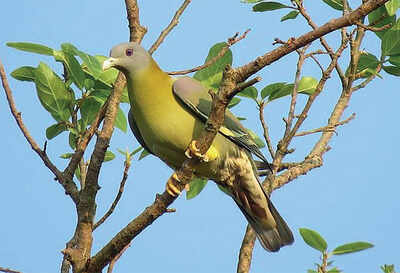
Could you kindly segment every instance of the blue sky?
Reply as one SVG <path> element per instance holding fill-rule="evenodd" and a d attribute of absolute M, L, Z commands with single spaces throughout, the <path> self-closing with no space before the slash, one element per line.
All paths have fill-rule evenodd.
<path fill-rule="evenodd" d="M 257 242 L 251 272 L 304 272 L 319 261 L 317 252 L 305 245 L 298 232 L 299 228 L 306 227 L 316 230 L 324 236 L 330 249 L 344 243 L 355 241 L 369 241 L 376 246 L 368 251 L 334 258 L 335 264 L 346 272 L 379 272 L 379 265 L 399 262 L 398 246 L 400 242 L 398 233 L 400 204 L 398 196 L 400 189 L 399 179 L 397 175 L 400 131 L 398 124 L 399 79 L 383 73 L 384 79 L 377 79 L 366 88 L 356 93 L 346 111 L 345 118 L 354 112 L 358 115 L 350 124 L 340 127 L 330 143 L 332 149 L 324 156 L 324 166 L 310 172 L 274 193 L 272 197 L 275 205 L 294 232 L 295 243 L 275 254 L 265 252 Z M 0 158 L 2 169 L 0 208 L 2 221 L 0 228 L 0 267 L 9 267 L 23 272 L 42 273 L 58 271 L 62 257 L 60 252 L 72 235 L 76 219 L 73 204 L 26 142 L 9 112 L 4 93 L 0 93 L 0 121 L 3 126 L 3 154 Z M 232 201 L 215 187 L 212 182 L 197 198 L 188 201 L 182 196 L 171 206 L 177 209 L 177 213 L 164 215 L 134 240 L 131 246 L 115 267 L 114 272 L 231 272 L 236 270 L 237 256 L 246 224 L 245 219 Z M 57 49 L 64 42 L 71 42 L 80 49 L 91 54 L 107 55 L 111 46 L 129 39 L 124 1 L 81 1 L 73 0 L 63 3 L 48 0 L 36 1 L 23 0 L 4 2 L 0 22 L 3 27 L 0 42 L 0 57 L 8 74 L 22 65 L 37 66 L 41 60 L 61 71 L 51 58 L 18 51 L 4 46 L 7 41 L 27 41 L 41 43 Z M 193 1 L 182 17 L 179 25 L 166 39 L 154 56 L 161 67 L 167 71 L 185 69 L 201 64 L 211 46 L 247 29 L 252 29 L 247 38 L 232 48 L 235 66 L 243 64 L 274 48 L 271 44 L 275 36 L 285 40 L 293 36 L 298 36 L 309 30 L 302 18 L 282 23 L 278 21 L 286 12 L 263 13 L 259 14 L 251 12 L 251 6 L 230 0 L 212 1 Z M 122 200 L 111 219 L 95 231 L 94 248 L 95 252 L 133 218 L 154 200 L 155 194 L 162 191 L 171 171 L 156 158 L 148 157 L 141 161 L 134 161 Z M 43 144 L 45 140 L 45 128 L 53 124 L 51 116 L 41 108 L 32 84 L 15 80 L 9 77 L 14 96 L 25 123 L 38 143 Z M 173 15 L 181 1 L 140 1 L 142 24 L 149 28 L 142 45 L 148 48 Z M 100 176 L 101 189 L 98 195 L 98 216 L 102 215 L 114 198 L 123 172 L 123 156 L 118 156 L 114 161 L 105 164 Z M 304 130 L 323 126 L 340 91 L 338 80 L 335 74 L 328 82 L 323 94 L 318 98 L 310 113 L 310 119 L 302 126 Z M 297 55 L 291 54 L 261 71 L 263 81 L 256 86 L 260 89 L 271 82 L 293 81 Z M 283 132 L 282 118 L 288 111 L 288 98 L 267 105 L 266 116 L 275 146 Z M 71 151 L 66 142 L 69 136 L 65 133 L 48 143 L 48 155 L 61 170 L 67 162 L 58 155 Z M 318 25 L 340 15 L 320 1 L 304 1 Z M 245 101 L 233 110 L 237 115 L 246 116 L 245 126 L 261 133 L 255 105 L 250 101 Z M 319 136 L 313 135 L 295 139 L 291 145 L 297 150 L 287 160 L 302 160 Z M 110 148 L 115 152 L 117 148 L 134 150 L 139 145 L 129 131 L 127 135 L 116 129 Z M 362 49 L 378 54 L 380 42 L 369 32 Z M 318 77 L 320 73 L 316 65 L 307 60 L 303 75 Z M 330 34 L 327 39 L 336 48 L 338 36 Z M 304 104 L 304 97 L 299 100 L 299 105 Z"/>

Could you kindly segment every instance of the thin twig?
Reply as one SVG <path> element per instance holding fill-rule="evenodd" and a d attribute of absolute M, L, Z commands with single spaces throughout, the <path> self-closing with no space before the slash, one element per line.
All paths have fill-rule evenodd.
<path fill-rule="evenodd" d="M 307 131 L 300 132 L 295 134 L 295 137 L 308 135 L 311 134 L 322 132 L 326 132 L 330 131 L 331 132 L 335 132 L 335 128 L 341 125 L 343 125 L 349 122 L 355 118 L 356 114 L 354 113 L 351 115 L 346 119 L 342 121 L 336 123 L 332 125 L 329 125 L 311 130 Z"/>
<path fill-rule="evenodd" d="M 359 22 L 355 24 L 358 24 L 356 25 L 370 31 L 377 32 L 388 29 L 392 26 L 390 23 L 380 27 L 374 27 L 370 25 L 365 25 Z"/>
<path fill-rule="evenodd" d="M 250 225 L 247 225 L 246 231 L 242 242 L 239 254 L 238 264 L 237 269 L 237 273 L 246 273 L 250 272 L 251 263 L 252 259 L 252 254 L 255 243 L 256 235 L 254 231 Z"/>
<path fill-rule="evenodd" d="M 266 104 L 265 101 L 262 101 L 259 106 L 259 117 L 263 130 L 263 135 L 265 140 L 267 144 L 268 149 L 272 159 L 274 158 L 275 154 L 275 153 L 270 136 L 269 135 L 269 131 L 268 126 L 265 121 L 264 116 L 264 109 Z"/>
<path fill-rule="evenodd" d="M 73 201 L 76 203 L 78 202 L 78 190 L 76 185 L 70 180 L 65 180 L 61 172 L 50 160 L 47 155 L 45 151 L 42 150 L 30 134 L 22 119 L 21 114 L 17 109 L 15 103 L 6 75 L 2 62 L 0 60 L 0 75 L 2 80 L 2 84 L 6 95 L 10 110 L 18 125 L 25 138 L 32 148 L 39 156 L 48 169 L 56 176 L 56 180 L 62 185 L 65 190 L 66 194 L 70 195 Z"/>
<path fill-rule="evenodd" d="M 93 225 L 93 231 L 103 223 L 104 223 L 109 216 L 113 213 L 123 193 L 125 184 L 127 180 L 128 176 L 128 172 L 131 164 L 130 163 L 130 162 L 125 161 L 124 165 L 125 165 L 124 171 L 123 173 L 123 177 L 120 183 L 119 189 L 117 194 L 114 200 L 109 209 L 103 216 L 103 217 Z"/>
<path fill-rule="evenodd" d="M 131 245 L 132 244 L 129 244 L 125 246 L 118 255 L 116 255 L 112 261 L 111 261 L 107 270 L 107 273 L 112 273 L 113 269 L 115 264 L 123 254 Z"/>
<path fill-rule="evenodd" d="M 191 69 L 178 71 L 170 72 L 167 73 L 170 75 L 182 75 L 187 74 L 198 71 L 207 67 L 211 65 L 217 61 L 219 59 L 224 56 L 230 47 L 241 40 L 244 39 L 250 30 L 251 29 L 247 29 L 240 37 L 238 33 L 237 33 L 232 37 L 228 39 L 226 46 L 222 48 L 218 54 L 214 57 L 202 65 L 196 67 Z"/>
<path fill-rule="evenodd" d="M 150 54 L 151 55 L 154 53 L 164 40 L 165 38 L 175 26 L 179 23 L 179 19 L 182 14 L 188 5 L 190 4 L 191 0 L 185 0 L 180 7 L 176 12 L 168 26 L 162 31 L 157 39 L 153 44 L 148 51 Z"/>

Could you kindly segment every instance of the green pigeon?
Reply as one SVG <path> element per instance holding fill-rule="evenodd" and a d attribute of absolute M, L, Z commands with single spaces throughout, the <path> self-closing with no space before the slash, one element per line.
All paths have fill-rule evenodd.
<path fill-rule="evenodd" d="M 173 169 L 178 169 L 187 158 L 198 154 L 198 149 L 192 139 L 197 137 L 203 129 L 211 109 L 211 97 L 205 87 L 199 82 L 189 77 L 175 78 L 162 71 L 148 52 L 137 43 L 123 43 L 113 47 L 109 58 L 104 61 L 103 70 L 113 67 L 121 71 L 126 76 L 129 98 L 131 107 L 128 116 L 130 126 L 139 143 L 149 152 L 159 158 Z M 252 154 L 268 164 L 265 158 L 258 148 L 253 139 L 235 116 L 228 109 L 225 114 L 225 119 L 210 148 L 204 156 L 195 171 L 196 176 L 213 180 L 231 196 L 255 231 L 262 246 L 269 251 L 276 252 L 283 246 L 291 244 L 294 240 L 292 233 L 287 225 L 273 205 L 260 183 Z M 167 192 L 174 196 L 181 194 L 170 180 L 167 184 Z"/>

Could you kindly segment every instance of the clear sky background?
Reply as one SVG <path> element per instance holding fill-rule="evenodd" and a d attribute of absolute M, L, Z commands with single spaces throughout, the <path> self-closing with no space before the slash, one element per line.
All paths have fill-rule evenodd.
<path fill-rule="evenodd" d="M 303 242 L 297 230 L 302 227 L 314 229 L 324 236 L 331 250 L 338 245 L 354 241 L 369 241 L 376 246 L 366 251 L 334 258 L 336 265 L 346 272 L 380 272 L 379 266 L 386 263 L 400 265 L 399 242 L 399 198 L 400 186 L 398 174 L 400 132 L 398 114 L 400 96 L 399 79 L 383 73 L 384 79 L 376 79 L 367 88 L 355 93 L 344 117 L 354 112 L 358 115 L 350 124 L 340 127 L 330 143 L 332 149 L 324 156 L 324 166 L 308 173 L 273 194 L 271 199 L 294 232 L 295 243 L 274 254 L 266 253 L 257 242 L 251 272 L 304 272 L 319 262 L 318 253 Z M 0 266 L 31 273 L 47 273 L 59 271 L 62 256 L 60 252 L 73 234 L 76 218 L 73 204 L 54 180 L 53 176 L 26 142 L 10 114 L 3 90 L 0 95 L 0 122 L 2 126 L 2 142 L 0 198 Z M 163 216 L 136 238 L 115 267 L 114 272 L 235 272 L 238 252 L 247 222 L 231 199 L 218 190 L 212 182 L 205 189 L 197 198 L 187 201 L 183 195 L 172 205 L 178 212 Z M 59 72 L 61 68 L 51 58 L 14 50 L 5 46 L 7 41 L 27 41 L 45 44 L 57 50 L 62 42 L 71 42 L 80 49 L 91 54 L 107 55 L 112 46 L 129 39 L 124 1 L 36 1 L 22 0 L 18 1 L 4 1 L 0 18 L 0 57 L 8 74 L 22 65 L 38 66 L 39 61 L 44 61 Z M 247 38 L 232 48 L 235 66 L 246 63 L 274 48 L 271 44 L 276 36 L 286 41 L 289 37 L 301 35 L 310 29 L 302 18 L 281 23 L 278 19 L 289 11 L 269 13 L 253 13 L 250 6 L 235 0 L 193 0 L 178 25 L 153 56 L 166 71 L 190 68 L 202 63 L 210 47 L 217 42 L 225 41 L 235 33 L 252 29 Z M 133 162 L 124 195 L 113 216 L 94 233 L 94 252 L 98 250 L 118 231 L 153 201 L 157 192 L 162 192 L 171 170 L 153 156 Z M 33 84 L 8 78 L 25 123 L 38 143 L 43 144 L 45 140 L 45 129 L 54 123 L 50 115 L 40 106 Z M 148 27 L 149 31 L 142 44 L 148 48 L 167 24 L 182 1 L 149 1 L 140 1 L 142 24 Z M 117 191 L 123 170 L 123 157 L 117 153 L 117 159 L 104 165 L 100 177 L 101 190 L 98 195 L 98 216 L 102 215 L 110 205 Z M 323 126 L 340 91 L 338 79 L 335 74 L 328 82 L 327 87 L 311 109 L 310 118 L 303 126 L 304 130 Z M 297 55 L 293 53 L 263 70 L 258 74 L 264 80 L 256 86 L 260 89 L 270 83 L 284 81 L 293 82 Z M 274 146 L 283 134 L 282 117 L 288 112 L 288 98 L 267 105 L 266 115 Z M 67 163 L 59 155 L 70 151 L 67 132 L 48 143 L 48 154 L 57 166 L 62 169 Z M 340 15 L 339 11 L 332 10 L 321 1 L 308 0 L 306 6 L 318 25 Z M 255 103 L 246 100 L 234 109 L 235 114 L 248 117 L 244 124 L 261 134 Z M 297 150 L 287 160 L 302 160 L 319 135 L 296 138 L 291 146 Z M 125 134 L 116 129 L 110 148 L 115 152 L 117 148 L 134 150 L 138 145 L 131 132 Z M 366 42 L 361 48 L 377 54 L 380 44 L 372 33 L 368 33 Z M 319 77 L 320 69 L 313 63 L 307 60 L 303 75 Z M 335 48 L 338 44 L 338 36 L 332 33 L 328 39 Z M 304 105 L 304 97 L 300 97 L 299 105 Z M 354 7 L 361 1 L 350 1 Z"/>

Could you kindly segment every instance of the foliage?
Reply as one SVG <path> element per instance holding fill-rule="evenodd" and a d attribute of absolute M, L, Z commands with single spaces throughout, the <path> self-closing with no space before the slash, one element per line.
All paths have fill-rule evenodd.
<path fill-rule="evenodd" d="M 329 252 L 327 251 L 328 245 L 325 239 L 317 232 L 313 230 L 305 228 L 299 228 L 300 234 L 306 244 L 320 252 L 322 256 L 322 264 L 316 264 L 317 270 L 308 269 L 308 273 L 326 272 L 333 273 L 338 273 L 342 271 L 335 267 L 331 267 L 334 261 L 329 261 L 329 258 L 335 255 L 340 255 L 353 253 L 368 249 L 373 247 L 373 245 L 367 242 L 355 242 L 349 243 L 336 247 L 333 251 Z M 327 268 L 330 267 L 330 269 Z"/>

